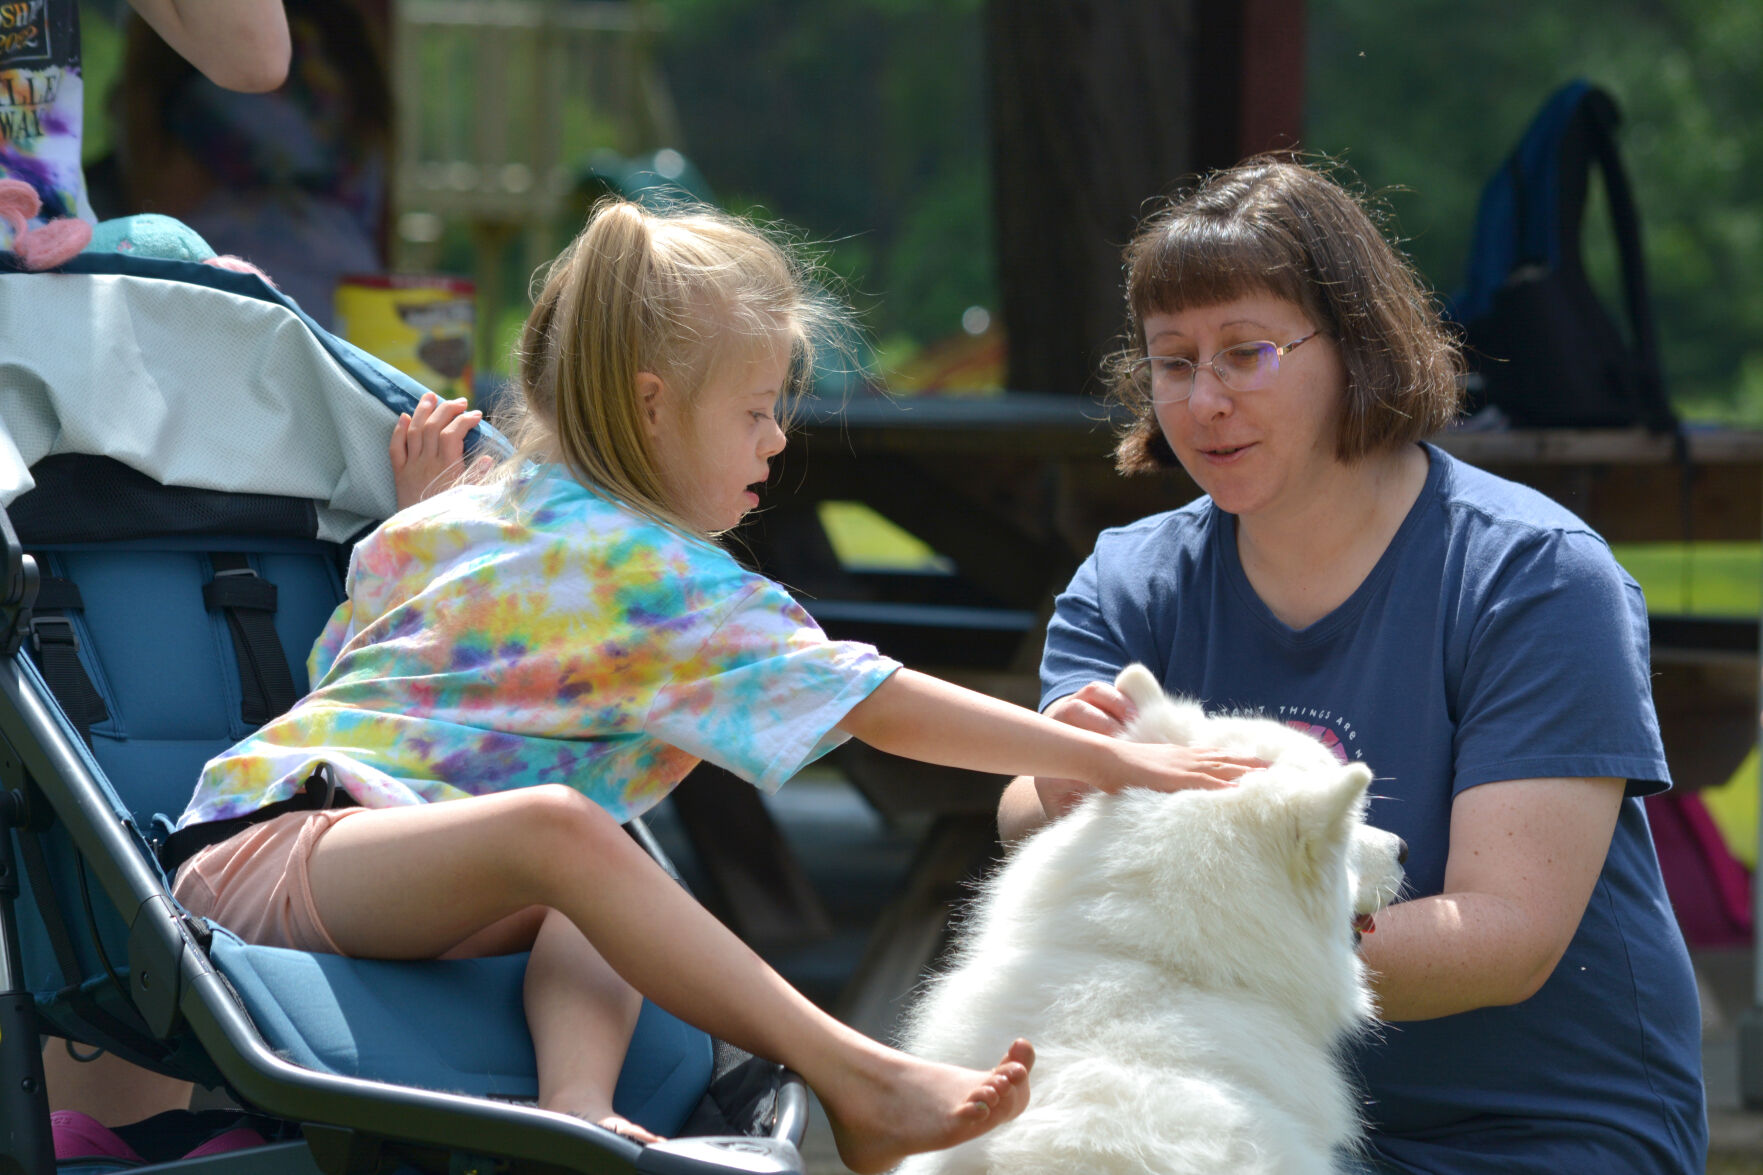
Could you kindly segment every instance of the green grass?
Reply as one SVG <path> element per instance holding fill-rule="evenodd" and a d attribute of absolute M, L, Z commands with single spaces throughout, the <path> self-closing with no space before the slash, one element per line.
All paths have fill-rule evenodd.
<path fill-rule="evenodd" d="M 1763 543 L 1707 542 L 1692 544 L 1669 543 L 1613 544 L 1617 559 L 1640 584 L 1646 596 L 1649 611 L 1655 614 L 1679 614 L 1757 617 L 1763 608 Z"/>
<path fill-rule="evenodd" d="M 821 523 L 842 566 L 854 570 L 919 571 L 947 571 L 953 564 L 922 541 L 863 504 L 849 501 L 826 501 L 819 504 L 818 512 Z"/>
<path fill-rule="evenodd" d="M 1763 608 L 1763 543 L 1706 542 L 1693 544 L 1669 543 L 1629 543 L 1612 545 L 1617 559 L 1642 586 L 1650 613 L 1756 617 Z M 859 502 L 829 501 L 820 505 L 818 514 L 841 564 L 851 568 L 893 570 L 948 570 L 949 562 L 925 543 Z"/>

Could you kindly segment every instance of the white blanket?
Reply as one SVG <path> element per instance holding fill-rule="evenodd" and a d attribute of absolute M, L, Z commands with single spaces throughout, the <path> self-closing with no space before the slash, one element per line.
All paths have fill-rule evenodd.
<path fill-rule="evenodd" d="M 386 447 L 398 412 L 356 381 L 294 312 L 284 306 L 189 283 L 121 275 L 3 274 L 0 278 L 0 506 L 34 487 L 28 467 L 50 454 L 77 453 L 109 456 L 165 484 L 306 498 L 318 503 L 319 537 L 341 541 L 394 512 L 397 501 Z M 413 402 L 425 389 L 411 378 L 369 358 Z"/>

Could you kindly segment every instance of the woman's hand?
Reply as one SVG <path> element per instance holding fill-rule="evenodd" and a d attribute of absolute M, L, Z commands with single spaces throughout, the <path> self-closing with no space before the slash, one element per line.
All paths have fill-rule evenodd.
<path fill-rule="evenodd" d="M 1132 702 L 1111 683 L 1098 681 L 1085 685 L 1075 693 L 1057 700 L 1044 711 L 1047 716 L 1080 728 L 1111 736 L 1120 734 L 1136 712 Z"/>
<path fill-rule="evenodd" d="M 1117 736 L 1134 715 L 1135 710 L 1130 700 L 1110 682 L 1097 681 L 1085 685 L 1075 693 L 1057 700 L 1044 711 L 1046 716 L 1083 729 L 1110 736 Z M 1038 799 L 1044 820 L 1069 809 L 1091 786 L 1080 780 L 1045 777 L 1033 777 L 1028 784 Z M 1000 825 L 1004 819 L 1004 805 L 1009 802 L 1009 788 L 1000 802 Z"/>

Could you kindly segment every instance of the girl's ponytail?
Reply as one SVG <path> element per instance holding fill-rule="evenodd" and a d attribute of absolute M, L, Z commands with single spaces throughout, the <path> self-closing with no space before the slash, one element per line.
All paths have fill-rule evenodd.
<path fill-rule="evenodd" d="M 716 374 L 782 345 L 791 355 L 791 396 L 810 378 L 817 342 L 850 339 L 849 312 L 810 281 L 814 265 L 755 225 L 712 209 L 691 206 L 655 211 L 624 200 L 606 199 L 597 204 L 582 232 L 547 269 L 521 337 L 517 362 L 518 399 L 496 421 L 515 441 L 519 456 L 562 461 L 578 479 L 634 508 L 683 528 L 666 496 L 636 388 L 640 373 L 654 373 L 689 402 Z"/>
<path fill-rule="evenodd" d="M 637 205 L 619 201 L 601 206 L 581 233 L 576 249 L 588 260 L 571 268 L 570 294 L 558 321 L 574 337 L 556 348 L 559 390 L 555 405 L 556 437 L 562 456 L 576 475 L 632 504 L 661 503 L 663 490 L 643 423 L 643 407 L 636 398 L 637 374 L 654 366 L 653 347 L 646 344 L 656 333 L 650 310 L 654 243 L 647 218 Z"/>

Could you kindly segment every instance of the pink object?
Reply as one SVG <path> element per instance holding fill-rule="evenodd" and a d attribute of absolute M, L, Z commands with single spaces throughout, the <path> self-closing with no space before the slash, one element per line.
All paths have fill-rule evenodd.
<path fill-rule="evenodd" d="M 1704 948 L 1744 945 L 1752 940 L 1753 924 L 1749 874 L 1744 865 L 1732 857 L 1714 821 L 1695 793 L 1672 792 L 1646 797 L 1648 820 L 1667 891 L 1683 934 L 1691 946 Z"/>
<path fill-rule="evenodd" d="M 205 260 L 203 264 L 238 272 L 253 274 L 259 277 L 273 288 L 279 288 L 268 274 L 252 263 L 235 255 L 225 254 Z"/>
<path fill-rule="evenodd" d="M 54 1154 L 57 1160 L 104 1158 L 143 1164 L 143 1158 L 112 1131 L 86 1114 L 76 1111 L 53 1111 L 51 1115 Z"/>
<path fill-rule="evenodd" d="M 61 218 L 15 236 L 14 249 L 27 269 L 40 271 L 61 266 L 79 254 L 92 239 L 92 226 L 83 220 L 76 218 Z"/>
<path fill-rule="evenodd" d="M 0 183 L 0 218 L 12 227 L 14 236 L 13 249 L 28 270 L 39 271 L 60 266 L 81 252 L 91 240 L 92 226 L 79 218 L 56 219 L 34 229 L 27 228 L 28 222 L 41 211 L 41 200 L 34 188 L 22 181 L 4 178 Z"/>
<path fill-rule="evenodd" d="M 10 179 L 0 179 L 0 218 L 12 227 L 15 236 L 22 236 L 26 231 L 26 223 L 40 211 L 41 203 L 35 189 L 21 181 Z"/>
<path fill-rule="evenodd" d="M 310 858 L 321 838 L 339 821 L 357 816 L 368 809 L 352 807 L 287 812 L 243 829 L 229 839 L 199 850 L 176 871 L 173 895 L 193 916 L 211 918 L 254 944 L 341 955 L 342 951 L 322 924 L 314 903 L 308 874 Z"/>
<path fill-rule="evenodd" d="M 53 1111 L 51 1115 L 54 1154 L 57 1161 L 104 1159 L 124 1163 L 145 1165 L 146 1160 L 116 1133 L 88 1115 L 77 1111 Z M 267 1141 L 254 1128 L 240 1125 L 215 1135 L 188 1152 L 183 1158 L 196 1158 L 264 1146 Z"/>
<path fill-rule="evenodd" d="M 0 179 L 0 218 L 13 227 L 15 234 L 24 232 L 26 222 L 37 214 L 41 206 L 40 199 L 34 188 L 22 181 L 10 179 Z"/>
<path fill-rule="evenodd" d="M 266 1141 L 257 1131 L 247 1126 L 239 1126 L 217 1135 L 188 1152 L 183 1158 L 195 1158 L 257 1147 L 266 1145 Z"/>

